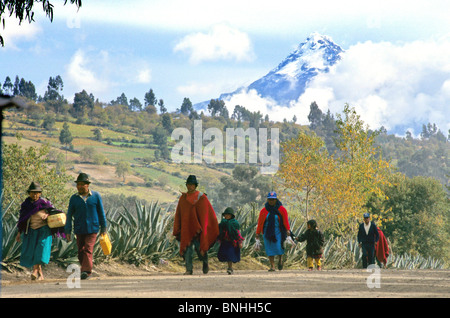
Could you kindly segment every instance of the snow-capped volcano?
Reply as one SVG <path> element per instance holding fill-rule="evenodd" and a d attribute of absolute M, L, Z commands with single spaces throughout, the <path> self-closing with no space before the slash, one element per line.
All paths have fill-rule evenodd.
<path fill-rule="evenodd" d="M 264 98 L 270 97 L 280 105 L 287 105 L 291 101 L 296 100 L 304 93 L 306 84 L 315 76 L 322 72 L 328 72 L 330 67 L 341 59 L 342 48 L 336 44 L 327 36 L 321 35 L 317 33 L 313 33 L 307 38 L 305 42 L 301 43 L 298 48 L 282 61 L 275 69 L 271 70 L 268 74 L 249 85 L 247 89 L 254 89 Z"/>
<path fill-rule="evenodd" d="M 219 99 L 226 100 L 243 90 L 254 90 L 263 98 L 271 98 L 276 104 L 288 106 L 291 101 L 295 101 L 304 93 L 307 83 L 315 76 L 320 73 L 328 72 L 330 67 L 337 63 L 341 59 L 341 55 L 344 51 L 340 46 L 334 43 L 330 37 L 316 33 L 313 33 L 302 43 L 275 68 L 263 77 L 255 81 L 248 86 L 240 88 L 234 92 L 221 94 Z M 195 105 L 197 109 L 205 108 L 208 102 L 205 102 Z"/>

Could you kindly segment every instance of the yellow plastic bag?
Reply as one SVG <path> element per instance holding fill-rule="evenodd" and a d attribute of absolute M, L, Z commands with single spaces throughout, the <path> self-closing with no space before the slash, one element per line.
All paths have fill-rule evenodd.
<path fill-rule="evenodd" d="M 112 245 L 110 241 L 109 237 L 107 233 L 102 233 L 99 238 L 100 244 L 103 251 L 104 255 L 108 255 L 110 254 L 112 249 Z"/>

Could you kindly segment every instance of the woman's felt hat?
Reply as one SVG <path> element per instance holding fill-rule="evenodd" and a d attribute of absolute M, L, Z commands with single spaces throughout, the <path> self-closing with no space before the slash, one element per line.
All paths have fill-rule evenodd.
<path fill-rule="evenodd" d="M 227 207 L 223 213 L 222 214 L 223 217 L 225 214 L 229 214 L 233 216 L 234 218 L 235 216 L 234 211 L 231 207 Z"/>
<path fill-rule="evenodd" d="M 35 182 L 31 182 L 31 183 L 27 191 L 28 192 L 42 192 L 42 189 L 39 183 Z"/>

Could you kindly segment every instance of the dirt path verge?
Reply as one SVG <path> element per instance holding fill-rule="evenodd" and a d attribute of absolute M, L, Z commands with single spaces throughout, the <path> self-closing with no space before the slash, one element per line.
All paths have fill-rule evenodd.
<path fill-rule="evenodd" d="M 0 292 L 0 298 L 45 298 L 49 297 L 66 298 L 196 298 L 204 297 L 215 298 L 356 298 L 450 298 L 450 270 L 406 270 L 384 269 L 377 271 L 369 271 L 360 269 L 326 270 L 309 272 L 304 269 L 289 269 L 269 273 L 262 265 L 251 270 L 237 267 L 233 275 L 228 275 L 223 264 L 212 264 L 210 273 L 202 274 L 200 267 L 195 267 L 193 276 L 184 276 L 182 266 L 175 264 L 162 266 L 136 267 L 117 263 L 96 266 L 96 271 L 91 279 L 83 281 L 77 286 L 75 280 L 67 278 L 72 274 L 66 272 L 61 268 L 46 268 L 47 278 L 43 281 L 31 281 L 26 273 L 2 273 L 2 286 Z"/>

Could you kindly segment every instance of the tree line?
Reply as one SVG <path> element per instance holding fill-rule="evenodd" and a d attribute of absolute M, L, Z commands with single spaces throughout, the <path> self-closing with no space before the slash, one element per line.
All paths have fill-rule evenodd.
<path fill-rule="evenodd" d="M 304 128 L 297 124 L 295 113 L 291 120 L 285 119 L 280 123 L 276 123 L 260 112 L 251 112 L 242 105 L 235 105 L 233 112 L 229 112 L 223 100 L 211 99 L 207 106 L 208 114 L 196 112 L 189 98 L 185 97 L 175 112 L 168 112 L 163 98 L 158 98 L 151 87 L 144 95 L 143 103 L 136 97 L 129 100 L 124 93 L 108 103 L 101 102 L 85 90 L 75 94 L 73 103 L 69 104 L 63 94 L 64 83 L 61 76 L 50 77 L 44 96 L 37 95 L 34 84 L 16 75 L 13 82 L 8 75 L 0 86 L 0 93 L 20 95 L 28 99 L 33 105 L 28 114 L 32 119 L 40 119 L 44 128 L 51 130 L 56 120 L 61 121 L 69 121 L 72 117 L 76 123 L 108 128 L 118 131 L 128 131 L 130 126 L 135 135 L 148 144 L 156 145 L 155 160 L 170 160 L 170 134 L 175 127 L 193 128 L 193 120 L 201 119 L 204 123 L 202 128 L 217 127 L 222 129 L 243 127 L 266 128 L 276 127 L 280 129 L 280 140 L 284 141 L 294 138 Z M 394 162 L 398 169 L 409 177 L 422 175 L 436 178 L 444 185 L 448 185 L 448 176 L 450 172 L 449 146 L 450 132 L 447 137 L 434 123 L 424 124 L 419 139 L 414 139 L 408 130 L 404 138 L 388 135 L 383 126 L 374 141 L 382 150 L 384 157 Z M 336 134 L 336 117 L 328 110 L 325 114 L 315 102 L 311 102 L 308 129 L 313 131 L 323 140 L 329 153 L 334 153 L 337 149 L 335 144 Z"/>

